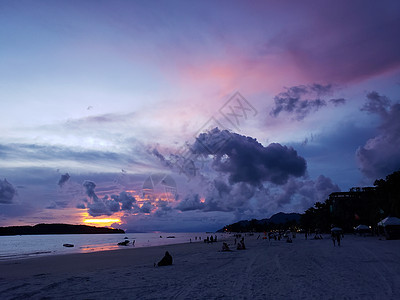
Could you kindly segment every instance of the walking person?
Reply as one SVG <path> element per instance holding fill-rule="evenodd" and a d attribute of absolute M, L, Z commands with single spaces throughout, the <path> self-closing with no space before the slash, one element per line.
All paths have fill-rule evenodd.
<path fill-rule="evenodd" d="M 337 243 L 340 248 L 341 237 L 341 235 L 339 232 L 336 236 Z"/>

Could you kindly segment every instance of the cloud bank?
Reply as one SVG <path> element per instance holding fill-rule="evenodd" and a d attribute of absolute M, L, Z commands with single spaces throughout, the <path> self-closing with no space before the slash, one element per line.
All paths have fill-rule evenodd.
<path fill-rule="evenodd" d="M 10 183 L 5 179 L 4 180 L 0 180 L 0 204 L 11 204 L 14 197 L 16 193 L 16 190 L 12 184 Z"/>
<path fill-rule="evenodd" d="M 384 177 L 389 174 L 400 169 L 400 153 L 399 149 L 400 141 L 400 103 L 393 103 L 389 98 L 374 91 L 367 94 L 367 100 L 361 110 L 371 114 L 375 114 L 379 116 L 381 120 L 381 123 L 378 128 L 378 135 L 368 140 L 364 146 L 358 148 L 356 152 L 356 157 L 362 172 L 368 177 L 372 179 L 376 179 Z"/>
<path fill-rule="evenodd" d="M 273 143 L 265 147 L 253 138 L 215 128 L 206 133 L 201 133 L 196 139 L 195 143 L 192 145 L 191 150 L 195 154 L 208 156 L 210 154 L 209 149 L 215 148 L 215 145 L 219 145 L 219 149 L 213 157 L 212 166 L 215 171 L 223 173 L 227 175 L 231 184 L 243 182 L 255 186 L 260 186 L 263 182 L 268 181 L 278 185 L 286 183 L 290 176 L 299 177 L 304 175 L 307 167 L 305 159 L 298 155 L 294 148 L 283 146 L 278 143 Z"/>

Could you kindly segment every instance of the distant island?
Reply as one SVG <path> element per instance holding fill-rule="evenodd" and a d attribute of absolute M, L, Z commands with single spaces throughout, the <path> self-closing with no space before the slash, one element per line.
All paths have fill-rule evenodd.
<path fill-rule="evenodd" d="M 297 213 L 285 213 L 282 212 L 275 214 L 269 218 L 264 219 L 260 220 L 255 219 L 248 221 L 249 220 L 244 220 L 228 225 L 217 231 L 218 232 L 244 232 L 253 231 L 260 232 L 272 230 L 277 230 L 286 229 L 290 227 L 298 225 L 300 221 L 301 214 Z"/>
<path fill-rule="evenodd" d="M 18 226 L 0 227 L 0 236 L 17 235 L 32 235 L 55 234 L 96 234 L 125 233 L 125 231 L 120 229 L 115 229 L 102 227 L 98 227 L 83 225 L 59 224 L 39 224 L 32 226 Z"/>

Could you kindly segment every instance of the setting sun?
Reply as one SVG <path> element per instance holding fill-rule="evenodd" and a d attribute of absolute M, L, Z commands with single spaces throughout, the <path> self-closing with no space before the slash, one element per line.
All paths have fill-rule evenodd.
<path fill-rule="evenodd" d="M 120 219 L 116 218 L 104 218 L 102 219 L 86 219 L 85 218 L 84 223 L 91 224 L 101 224 L 103 226 L 110 226 L 115 223 L 120 223 L 121 221 Z"/>

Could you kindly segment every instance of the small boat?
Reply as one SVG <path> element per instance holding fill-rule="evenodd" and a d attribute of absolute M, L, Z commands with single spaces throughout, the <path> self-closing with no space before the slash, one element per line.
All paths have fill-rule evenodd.
<path fill-rule="evenodd" d="M 120 246 L 127 246 L 129 244 L 129 240 L 124 240 L 126 241 L 120 242 L 117 244 Z"/>
<path fill-rule="evenodd" d="M 66 244 L 68 243 L 62 245 L 65 247 L 74 247 L 74 245 L 72 244 Z"/>
<path fill-rule="evenodd" d="M 167 238 L 175 238 L 175 236 L 167 236 Z"/>

